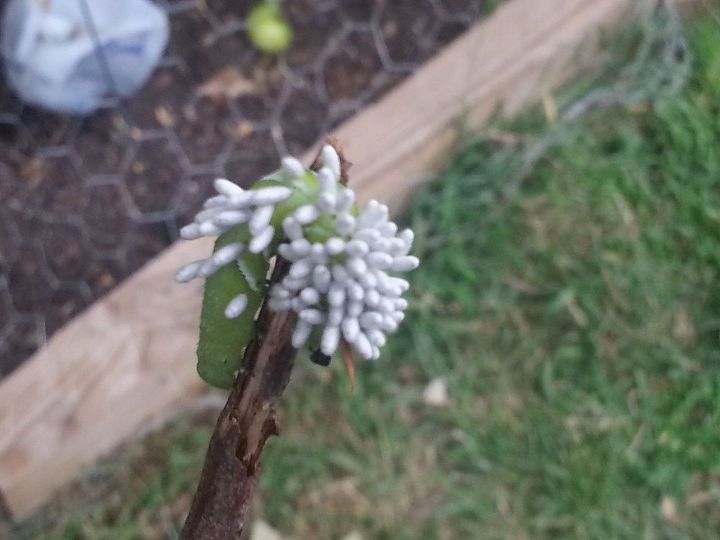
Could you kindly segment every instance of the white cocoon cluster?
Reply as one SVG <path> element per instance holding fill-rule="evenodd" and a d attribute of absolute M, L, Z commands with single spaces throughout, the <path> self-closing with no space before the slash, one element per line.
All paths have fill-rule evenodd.
<path fill-rule="evenodd" d="M 414 238 L 410 229 L 399 232 L 396 224 L 389 220 L 388 207 L 371 200 L 356 217 L 353 213 L 355 192 L 339 184 L 341 162 L 334 148 L 328 145 L 321 150 L 322 167 L 316 174 L 319 188 L 316 201 L 298 208 L 282 221 L 282 233 L 286 241 L 278 246 L 278 254 L 292 263 L 287 275 L 270 290 L 269 308 L 276 311 L 291 309 L 298 313 L 298 321 L 292 337 L 292 345 L 298 349 L 305 344 L 315 327 L 322 327 L 320 349 L 325 355 L 332 356 L 344 339 L 364 359 L 377 359 L 388 334 L 395 331 L 403 319 L 407 301 L 401 297 L 409 286 L 407 281 L 395 275 L 416 268 L 420 261 L 409 253 Z M 217 179 L 214 184 L 217 194 L 209 198 L 192 223 L 180 230 L 183 239 L 191 240 L 205 236 L 217 236 L 241 224 L 246 225 L 250 234 L 249 243 L 232 243 L 219 249 L 208 258 L 184 265 L 176 274 L 177 281 L 186 282 L 198 277 L 208 277 L 227 264 L 236 263 L 242 268 L 241 254 L 246 250 L 256 254 L 265 251 L 272 242 L 276 232 L 271 224 L 275 205 L 290 197 L 292 190 L 282 185 L 246 190 L 225 179 Z M 305 228 L 323 216 L 331 216 L 334 229 L 332 236 L 322 243 L 311 243 L 305 236 Z M 287 157 L 282 160 L 280 174 L 287 178 L 298 178 L 307 173 L 298 159 Z M 236 318 L 245 311 L 248 301 L 247 295 L 239 294 L 227 304 L 224 313 L 227 318 Z"/>
<path fill-rule="evenodd" d="M 275 232 L 271 222 L 275 205 L 287 199 L 292 193 L 290 188 L 283 186 L 274 186 L 257 189 L 245 190 L 236 184 L 225 179 L 216 179 L 214 185 L 217 194 L 206 200 L 201 211 L 195 217 L 194 222 L 180 229 L 180 236 L 188 241 L 206 236 L 217 236 L 241 224 L 247 224 L 250 235 L 250 243 L 232 243 L 216 251 L 209 258 L 192 262 L 179 269 L 176 275 L 177 282 L 187 282 L 197 277 L 207 278 L 224 266 L 235 262 L 246 249 L 253 253 L 259 253 L 265 250 L 272 242 Z M 229 318 L 235 318 L 244 312 L 248 299 L 241 295 L 229 302 L 224 314 Z M 283 162 L 282 174 L 294 177 L 304 174 L 304 167 L 295 158 L 286 158 Z"/>
<path fill-rule="evenodd" d="M 322 326 L 320 349 L 325 355 L 333 355 L 343 338 L 364 359 L 377 359 L 386 340 L 386 335 L 395 331 L 403 318 L 407 303 L 402 296 L 409 286 L 407 281 L 391 274 L 413 270 L 420 262 L 409 254 L 414 235 L 410 229 L 399 232 L 396 224 L 389 220 L 388 207 L 371 200 L 356 218 L 350 212 L 355 198 L 354 192 L 339 184 L 340 160 L 332 146 L 325 146 L 321 154 L 323 166 L 317 174 L 320 189 L 316 203 L 300 207 L 283 221 L 282 226 L 287 242 L 279 245 L 279 254 L 292 263 L 288 275 L 271 289 L 269 307 L 277 311 L 291 309 L 298 313 L 299 320 L 292 339 L 294 347 L 299 348 L 306 342 L 315 326 Z M 305 238 L 303 227 L 319 219 L 323 214 L 334 216 L 335 234 L 323 243 L 311 243 Z"/>

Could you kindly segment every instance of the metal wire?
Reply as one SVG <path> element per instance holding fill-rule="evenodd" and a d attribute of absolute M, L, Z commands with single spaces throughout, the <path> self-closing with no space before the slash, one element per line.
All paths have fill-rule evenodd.
<path fill-rule="evenodd" d="M 248 182 L 272 168 L 284 152 L 300 153 L 315 139 L 374 100 L 413 71 L 484 12 L 485 0 L 300 0 L 282 3 L 296 32 L 296 45 L 279 61 L 262 56 L 252 49 L 244 33 L 244 17 L 255 0 L 156 0 L 169 13 L 171 28 L 170 44 L 161 65 L 138 95 L 125 101 L 112 97 L 113 106 L 86 118 L 46 113 L 22 104 L 0 80 L 0 367 L 0 376 L 29 355 L 61 325 L 176 239 L 178 225 L 186 222 L 207 195 L 215 175 Z M 227 67 L 235 68 L 250 89 L 218 104 L 217 100 L 199 97 L 197 88 Z M 88 0 L 81 0 L 89 33 L 99 42 Z M 98 46 L 101 65 L 113 87 L 117 89 L 110 67 Z"/>

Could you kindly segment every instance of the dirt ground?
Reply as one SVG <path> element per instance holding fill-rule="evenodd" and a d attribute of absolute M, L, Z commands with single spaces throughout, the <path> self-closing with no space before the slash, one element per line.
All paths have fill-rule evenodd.
<path fill-rule="evenodd" d="M 213 178 L 221 175 L 246 184 L 272 168 L 282 153 L 299 154 L 329 130 L 386 92 L 482 15 L 494 2 L 483 0 L 297 0 L 284 3 L 295 32 L 295 43 L 284 57 L 265 57 L 254 50 L 246 39 L 243 20 L 253 0 L 163 0 L 171 20 L 171 37 L 165 58 L 142 91 L 127 101 L 110 100 L 109 106 L 86 118 L 51 114 L 22 104 L 0 79 L 0 377 L 9 374 L 73 316 L 105 293 L 177 238 L 178 227 L 186 222 L 209 192 Z"/>

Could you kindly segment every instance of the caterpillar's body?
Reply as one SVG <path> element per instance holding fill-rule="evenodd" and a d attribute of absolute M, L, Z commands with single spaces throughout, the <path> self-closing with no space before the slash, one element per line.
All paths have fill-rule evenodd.
<path fill-rule="evenodd" d="M 219 195 L 209 198 L 193 223 L 183 228 L 180 234 L 187 239 L 218 235 L 212 257 L 188 264 L 177 272 L 177 280 L 183 282 L 198 277 L 206 277 L 198 349 L 198 372 L 205 381 L 214 386 L 225 388 L 232 386 L 241 363 L 243 350 L 255 335 L 254 318 L 265 296 L 269 294 L 268 307 L 276 311 L 291 309 L 298 313 L 298 322 L 292 337 L 293 347 L 300 348 L 313 336 L 323 357 L 330 357 L 343 341 L 366 359 L 376 359 L 388 333 L 394 332 L 403 318 L 407 302 L 401 297 L 409 284 L 388 272 L 405 272 L 418 265 L 417 258 L 408 255 L 413 238 L 411 230 L 400 231 L 388 218 L 388 207 L 372 201 L 359 213 L 353 191 L 338 184 L 340 176 L 340 160 L 334 149 L 326 145 L 321 154 L 322 168 L 317 173 L 307 170 L 294 158 L 284 158 L 280 170 L 246 190 L 224 179 L 214 182 Z M 268 292 L 266 282 L 270 259 L 278 253 L 291 263 L 288 274 Z"/>
<path fill-rule="evenodd" d="M 268 256 L 276 251 L 276 240 L 260 253 L 245 251 L 237 257 L 237 264 L 224 266 L 208 277 L 205 285 L 200 324 L 200 332 L 197 352 L 198 362 L 197 369 L 200 376 L 214 387 L 231 388 L 237 371 L 241 367 L 242 351 L 255 335 L 254 318 L 267 291 L 266 279 L 269 266 Z M 280 228 L 282 221 L 299 207 L 310 202 L 318 189 L 316 176 L 309 171 L 301 176 L 285 179 L 272 176 L 262 179 L 252 187 L 257 191 L 270 187 L 286 186 L 292 188 L 292 194 L 286 199 L 274 205 L 270 225 L 275 229 Z M 243 222 L 221 234 L 215 242 L 214 253 L 226 246 L 236 243 L 248 244 L 252 236 Z M 246 295 L 246 305 L 241 314 L 233 318 L 225 316 L 225 307 L 238 295 Z"/>
<path fill-rule="evenodd" d="M 198 362 L 197 368 L 200 376 L 211 385 L 222 388 L 232 387 L 236 372 L 240 367 L 242 351 L 252 338 L 254 331 L 254 317 L 266 292 L 266 277 L 269 263 L 264 255 L 246 252 L 239 256 L 238 265 L 228 265 L 221 268 L 206 280 L 200 323 L 200 332 L 197 352 Z M 215 251 L 233 242 L 245 240 L 248 235 L 246 231 L 236 228 L 221 235 L 216 241 Z M 225 309 L 229 302 L 240 294 L 246 295 L 247 303 L 243 312 L 235 318 L 227 318 L 224 313 Z"/>

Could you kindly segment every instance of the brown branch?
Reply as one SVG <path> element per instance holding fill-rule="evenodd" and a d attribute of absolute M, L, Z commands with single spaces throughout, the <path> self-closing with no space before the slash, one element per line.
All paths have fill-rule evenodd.
<path fill-rule="evenodd" d="M 13 517 L 8 505 L 4 494 L 2 490 L 0 490 L 0 523 L 7 521 L 11 521 Z"/>
<path fill-rule="evenodd" d="M 181 534 L 181 540 L 226 540 L 239 538 L 243 531 L 260 472 L 260 457 L 268 437 L 280 434 L 276 416 L 276 406 L 289 380 L 296 352 L 291 343 L 291 337 L 298 317 L 293 311 L 273 312 L 264 304 L 257 320 L 257 336 L 245 351 L 242 369 L 236 380 L 225 407 L 221 413 L 210 441 L 197 490 Z M 278 257 L 270 282 L 270 286 L 282 279 L 289 269 L 289 263 Z M 340 159 L 344 175 L 348 165 L 345 159 Z"/>
<path fill-rule="evenodd" d="M 297 316 L 293 311 L 273 312 L 264 305 L 257 321 L 257 337 L 246 349 L 243 368 L 237 379 L 226 404 L 218 420 L 209 445 L 197 490 L 180 538 L 190 540 L 222 540 L 240 538 L 260 473 L 260 455 L 268 438 L 279 433 L 275 410 L 277 403 L 289 380 L 296 351 L 290 343 Z M 286 261 L 278 259 L 271 282 L 280 280 L 289 267 Z"/>

